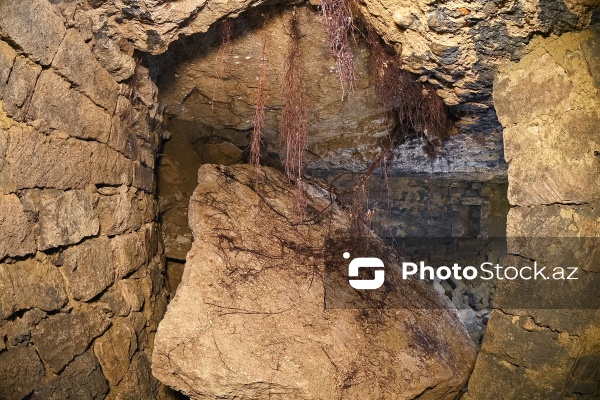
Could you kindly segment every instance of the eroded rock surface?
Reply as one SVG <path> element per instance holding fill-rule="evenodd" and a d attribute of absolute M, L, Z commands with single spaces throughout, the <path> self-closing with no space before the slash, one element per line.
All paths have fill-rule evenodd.
<path fill-rule="evenodd" d="M 509 252 L 518 259 L 542 261 L 555 251 L 562 265 L 579 265 L 583 274 L 598 274 L 598 254 L 600 182 L 599 145 L 597 128 L 600 115 L 598 84 L 598 57 L 590 52 L 600 41 L 599 28 L 595 26 L 584 32 L 537 40 L 532 45 L 527 55 L 519 62 L 504 66 L 495 84 L 494 96 L 499 118 L 505 127 L 505 151 L 509 167 L 509 201 L 514 207 L 508 212 L 507 237 L 548 238 L 535 247 L 531 239 L 509 245 Z M 597 309 L 573 309 L 573 298 L 584 308 L 593 296 L 591 290 L 580 293 L 566 286 L 560 291 L 542 282 L 529 286 L 531 294 L 540 298 L 558 299 L 562 309 L 543 309 L 543 302 L 533 309 L 517 304 L 517 309 L 501 307 L 491 313 L 485 338 L 465 398 L 471 400 L 506 399 L 592 399 L 600 396 L 598 381 L 600 374 L 600 314 Z M 514 285 L 506 283 L 497 288 L 496 299 L 500 299 Z M 575 252 L 571 248 L 573 244 L 581 243 L 582 238 L 593 238 L 590 244 Z M 543 246 L 556 237 L 563 238 L 561 247 Z"/>
<path fill-rule="evenodd" d="M 298 399 L 363 398 L 453 399 L 468 376 L 475 354 L 473 345 L 453 310 L 395 309 L 386 310 L 324 309 L 323 274 L 323 242 L 325 238 L 345 230 L 350 222 L 348 215 L 329 202 L 327 193 L 315 186 L 307 185 L 309 224 L 293 224 L 293 191 L 282 174 L 264 167 L 257 189 L 255 170 L 249 165 L 227 166 L 203 165 L 199 171 L 199 184 L 191 199 L 190 222 L 195 240 L 188 257 L 183 279 L 157 332 L 153 357 L 153 372 L 161 381 L 195 399 L 222 398 L 265 398 Z M 414 302 L 427 297 L 441 298 L 432 288 L 414 281 L 402 292 Z"/>

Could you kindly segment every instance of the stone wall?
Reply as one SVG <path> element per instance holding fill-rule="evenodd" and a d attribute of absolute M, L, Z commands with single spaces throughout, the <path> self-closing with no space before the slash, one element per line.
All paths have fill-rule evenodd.
<path fill-rule="evenodd" d="M 600 27 L 596 25 L 585 32 L 535 40 L 522 61 L 504 66 L 494 84 L 494 99 L 500 120 L 505 127 L 504 135 L 506 159 L 509 163 L 509 184 L 508 199 L 513 207 L 508 214 L 507 235 L 518 237 L 562 237 L 573 238 L 598 237 L 600 230 L 600 175 L 598 126 L 600 122 L 600 51 Z M 600 313 L 594 309 L 513 309 L 499 308 L 491 313 L 488 329 L 465 399 L 594 399 L 600 396 L 598 377 L 600 373 Z M 588 246 L 583 253 L 576 253 L 573 260 L 586 274 L 599 274 L 598 265 L 592 257 L 597 248 Z M 531 254 L 524 246 L 509 246 L 509 253 L 531 260 L 541 260 L 550 248 L 546 246 Z M 543 281 L 531 288 L 540 298 L 569 297 L 578 296 L 570 292 L 549 292 Z M 583 298 L 598 294 L 585 292 L 579 295 Z M 503 287 L 499 286 L 495 296 L 502 295 Z M 561 248 L 560 253 L 568 254 L 568 248 Z"/>
<path fill-rule="evenodd" d="M 157 93 L 146 69 L 134 60 L 132 47 L 125 42 L 117 43 L 100 34 L 93 35 L 86 19 L 77 17 L 74 3 L 4 0 L 0 4 L 0 374 L 0 399 L 35 399 L 158 398 L 167 392 L 152 376 L 149 363 L 155 329 L 166 308 L 167 292 L 163 275 L 164 263 L 157 222 L 157 207 L 154 198 L 154 162 L 159 144 L 161 117 L 157 111 Z"/>

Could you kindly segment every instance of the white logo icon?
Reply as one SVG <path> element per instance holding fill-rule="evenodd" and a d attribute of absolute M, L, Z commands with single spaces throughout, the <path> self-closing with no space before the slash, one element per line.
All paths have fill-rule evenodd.
<path fill-rule="evenodd" d="M 374 279 L 350 279 L 349 282 L 354 289 L 363 290 L 374 290 L 380 288 L 384 282 L 384 264 L 382 260 L 378 258 L 368 257 L 360 257 L 352 260 L 349 265 L 348 275 L 351 277 L 359 277 L 359 268 L 379 268 L 374 271 Z M 346 252 L 342 255 L 346 259 L 350 259 L 350 254 Z"/>

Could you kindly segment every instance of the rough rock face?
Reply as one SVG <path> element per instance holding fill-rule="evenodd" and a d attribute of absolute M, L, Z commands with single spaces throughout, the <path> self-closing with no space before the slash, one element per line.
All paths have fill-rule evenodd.
<path fill-rule="evenodd" d="M 292 9 L 273 8 L 267 16 L 256 10 L 248 12 L 230 23 L 232 41 L 225 47 L 221 46 L 223 26 L 219 24 L 207 34 L 183 38 L 156 60 L 157 70 L 165 71 L 159 78 L 160 98 L 166 107 L 165 113 L 174 121 L 167 126 L 173 134 L 172 141 L 178 141 L 191 132 L 200 140 L 217 142 L 221 146 L 231 146 L 239 152 L 247 149 L 254 124 L 255 104 L 258 91 L 257 85 L 261 70 L 262 48 L 265 43 L 265 66 L 268 78 L 265 88 L 266 108 L 263 142 L 263 158 L 268 163 L 273 156 L 284 157 L 280 136 L 281 115 L 285 102 L 283 90 L 286 59 L 289 45 L 288 24 Z M 368 50 L 359 39 L 355 48 L 357 81 L 355 91 L 344 93 L 337 75 L 335 61 L 330 55 L 321 15 L 317 10 L 310 7 L 300 7 L 294 10 L 299 15 L 302 37 L 299 43 L 308 99 L 309 115 L 309 141 L 306 162 L 307 170 L 327 171 L 335 167 L 356 171 L 365 171 L 381 152 L 382 142 L 394 125 L 383 105 L 376 100 L 370 71 Z M 401 174 L 431 172 L 478 175 L 484 179 L 505 174 L 502 156 L 501 135 L 497 132 L 485 132 L 482 128 L 475 137 L 461 133 L 448 141 L 433 166 L 422 148 L 422 144 L 416 140 L 399 147 L 389 162 L 390 172 Z M 216 142 L 212 150 L 218 151 Z"/>
<path fill-rule="evenodd" d="M 160 137 L 156 89 L 143 65 L 130 72 L 133 79 L 124 84 L 117 83 L 126 75 L 122 70 L 135 63 L 129 52 L 118 50 L 124 68 L 118 68 L 115 64 L 103 65 L 94 54 L 95 41 L 89 29 L 73 21 L 74 2 L 1 0 L 0 8 L 0 399 L 90 399 L 159 398 L 159 384 L 148 372 L 154 331 L 165 309 L 167 293 L 163 276 L 164 263 L 158 238 L 157 209 L 154 197 L 154 160 Z"/>
<path fill-rule="evenodd" d="M 596 26 L 584 32 L 534 41 L 525 56 L 520 62 L 504 66 L 495 84 L 494 98 L 500 120 L 505 127 L 505 150 L 509 168 L 509 200 L 513 206 L 508 215 L 507 235 L 518 237 L 598 237 L 600 230 L 599 222 L 600 178 L 598 123 L 600 116 L 600 83 L 598 49 L 600 42 L 600 28 Z M 491 313 L 487 332 L 465 399 L 591 399 L 600 396 L 598 382 L 600 359 L 600 313 L 596 310 L 526 310 L 498 309 Z M 509 247 L 509 252 L 529 260 L 542 260 L 547 249 L 532 250 L 525 246 Z M 595 247 L 585 249 L 591 254 L 575 254 L 577 265 L 583 265 L 588 274 L 598 274 L 598 262 L 591 262 Z M 542 283 L 535 287 L 540 296 L 548 294 Z M 496 296 L 501 296 L 503 287 L 499 286 Z M 553 296 L 562 295 L 554 291 Z"/>
<path fill-rule="evenodd" d="M 597 1 L 592 0 L 510 1 L 463 1 L 441 2 L 429 0 L 409 0 L 403 1 L 373 0 L 353 3 L 355 13 L 371 24 L 384 40 L 396 49 L 407 70 L 417 73 L 434 85 L 447 104 L 455 106 L 461 117 L 460 130 L 469 134 L 452 139 L 447 148 L 449 157 L 434 168 L 449 172 L 491 167 L 501 164 L 500 128 L 493 107 L 491 96 L 492 83 L 498 64 L 508 60 L 518 60 L 526 44 L 537 35 L 557 34 L 584 28 L 590 24 Z M 95 1 L 88 1 L 95 8 L 79 13 L 80 18 L 90 17 L 92 30 L 113 37 L 128 37 L 136 48 L 156 54 L 164 53 L 173 43 L 186 41 L 189 36 L 194 42 L 203 34 L 214 35 L 215 23 L 241 16 L 267 14 L 273 7 L 273 2 L 264 7 L 263 2 L 250 0 L 206 5 L 205 1 L 166 2 L 158 1 L 135 2 L 121 1 Z M 303 39 L 317 58 L 308 55 L 312 85 L 330 80 L 335 88 L 334 62 L 322 42 L 322 31 L 314 26 Z M 323 146 L 314 146 L 319 155 L 329 151 L 338 163 L 352 157 L 370 159 L 369 154 L 376 151 L 372 137 L 357 139 L 353 134 L 337 142 L 329 141 Z M 217 99 L 243 111 L 253 104 L 254 96 L 246 97 L 246 82 L 255 82 L 255 77 L 236 73 L 227 76 L 238 77 L 231 92 L 218 89 Z M 262 40 L 246 41 L 238 47 L 240 57 L 234 60 L 240 67 L 251 65 L 247 70 L 258 74 L 256 64 Z M 421 154 L 419 146 L 407 146 L 396 166 L 398 170 L 428 170 L 426 160 Z M 369 125 L 376 125 L 380 118 L 373 118 L 373 111 L 367 106 L 359 114 L 358 121 L 370 121 Z M 252 116 L 237 112 L 241 117 L 234 124 L 248 126 Z M 355 109 L 350 96 L 349 100 L 335 105 L 339 109 Z M 278 49 L 285 44 L 279 31 L 272 46 Z M 356 52 L 357 65 L 363 63 L 364 51 L 357 46 Z M 202 79 L 208 83 L 214 80 L 214 70 L 202 74 Z M 270 63 L 286 52 L 274 51 L 269 55 Z M 240 99 L 224 98 L 225 93 L 241 93 Z M 497 156 L 490 160 L 479 149 L 486 149 Z M 310 96 L 313 105 L 324 99 L 320 96 Z M 202 65 L 197 68 L 187 65 L 186 70 L 202 71 Z M 343 98 L 339 94 L 329 98 L 326 103 Z M 211 90 L 204 86 L 193 97 Z M 274 21 L 267 29 L 272 32 L 278 23 Z M 382 132 L 384 126 L 371 131 Z M 352 154 L 351 148 L 358 148 L 358 152 Z M 365 87 L 364 78 L 358 87 Z M 319 1 L 309 1 L 314 7 Z M 283 7 L 289 2 L 279 2 Z M 325 117 L 318 122 L 328 122 Z M 361 127 L 351 127 L 350 132 Z"/>
<path fill-rule="evenodd" d="M 333 205 L 326 209 L 329 204 L 327 193 L 315 186 L 306 186 L 310 224 L 293 224 L 293 192 L 280 172 L 264 167 L 257 190 L 255 169 L 249 165 L 231 166 L 203 165 L 198 172 L 199 184 L 191 200 L 190 221 L 195 240 L 188 257 L 183 279 L 157 332 L 153 357 L 153 372 L 161 381 L 195 399 L 222 398 L 258 398 L 307 399 L 352 398 L 453 399 L 468 376 L 475 354 L 472 344 L 453 310 L 392 309 L 383 314 L 375 310 L 341 309 L 324 309 L 322 245 L 325 238 L 348 227 L 349 217 Z M 433 289 L 415 281 L 404 295 L 416 301 L 421 296 L 437 296 Z"/>

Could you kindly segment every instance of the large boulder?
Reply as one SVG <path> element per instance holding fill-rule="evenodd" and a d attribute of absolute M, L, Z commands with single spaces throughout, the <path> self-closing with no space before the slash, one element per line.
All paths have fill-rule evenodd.
<path fill-rule="evenodd" d="M 413 399 L 454 399 L 468 378 L 475 358 L 475 348 L 453 310 L 420 308 L 425 298 L 443 305 L 443 300 L 430 286 L 416 280 L 405 283 L 399 291 L 416 306 L 386 308 L 324 308 L 324 240 L 346 230 L 351 221 L 349 215 L 330 202 L 328 193 L 314 185 L 304 185 L 307 205 L 303 223 L 295 223 L 294 206 L 297 195 L 280 172 L 265 167 L 258 178 L 253 167 L 246 165 L 226 166 L 204 165 L 199 169 L 199 184 L 191 198 L 189 220 L 195 240 L 188 255 L 182 281 L 157 331 L 152 363 L 154 375 L 164 383 L 194 399 L 234 398 L 321 399 L 348 398 Z"/>

